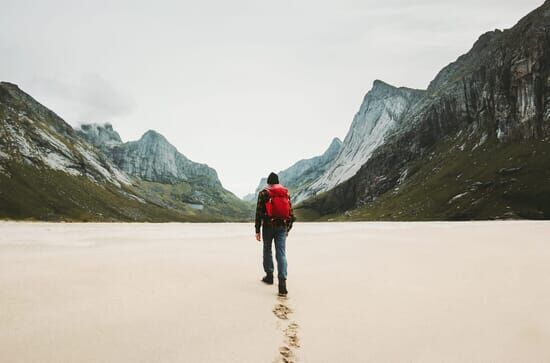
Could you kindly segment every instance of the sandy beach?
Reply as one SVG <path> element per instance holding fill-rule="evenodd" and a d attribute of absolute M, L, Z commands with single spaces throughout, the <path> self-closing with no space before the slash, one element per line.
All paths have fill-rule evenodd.
<path fill-rule="evenodd" d="M 261 244 L 254 240 L 252 224 L 61 224 L 0 222 L 0 362 L 278 362 L 286 356 L 288 361 L 313 362 L 550 362 L 550 222 L 402 223 L 297 223 L 287 241 L 289 298 L 277 299 L 275 286 L 262 285 Z"/>

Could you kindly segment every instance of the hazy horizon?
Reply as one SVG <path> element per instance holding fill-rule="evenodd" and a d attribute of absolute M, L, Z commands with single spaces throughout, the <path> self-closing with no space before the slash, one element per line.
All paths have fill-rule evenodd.
<path fill-rule="evenodd" d="M 284 2 L 266 4 L 249 1 L 208 1 L 197 3 L 162 1 L 154 4 L 128 1 L 97 1 L 92 4 L 76 4 L 70 1 L 0 1 L 3 10 L 0 14 L 0 80 L 14 83 L 74 126 L 87 122 L 111 123 L 125 141 L 136 140 L 150 128 L 160 132 L 187 157 L 215 168 L 224 186 L 239 196 L 253 192 L 259 180 L 270 171 L 279 171 L 302 159 L 321 154 L 334 137 L 344 138 L 364 95 L 376 78 L 399 87 L 425 88 L 439 70 L 470 49 L 477 38 L 486 31 L 509 28 L 531 11 L 542 4 L 542 0 L 462 1 L 457 8 L 456 2 L 427 0 L 410 5 L 405 0 L 325 2 Z M 269 151 L 271 138 L 281 143 Z"/>

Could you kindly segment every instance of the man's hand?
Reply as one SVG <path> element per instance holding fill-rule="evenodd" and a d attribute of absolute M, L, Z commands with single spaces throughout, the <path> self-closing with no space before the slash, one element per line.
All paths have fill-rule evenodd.
<path fill-rule="evenodd" d="M 261 241 L 261 237 L 260 233 L 256 233 L 256 239 L 259 243 Z"/>

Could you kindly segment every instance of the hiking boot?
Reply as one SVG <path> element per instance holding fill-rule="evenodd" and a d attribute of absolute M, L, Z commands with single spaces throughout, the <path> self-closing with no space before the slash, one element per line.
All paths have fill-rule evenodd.
<path fill-rule="evenodd" d="M 278 295 L 281 296 L 287 296 L 288 292 L 286 286 L 286 279 L 279 279 L 278 290 L 279 291 Z"/>
<path fill-rule="evenodd" d="M 268 274 L 262 278 L 261 281 L 269 285 L 272 285 L 274 283 L 273 276 L 273 275 Z"/>

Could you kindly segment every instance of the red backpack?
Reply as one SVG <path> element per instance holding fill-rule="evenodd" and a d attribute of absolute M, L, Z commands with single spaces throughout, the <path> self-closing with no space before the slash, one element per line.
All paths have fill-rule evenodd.
<path fill-rule="evenodd" d="M 269 198 L 265 205 L 266 214 L 268 218 L 281 219 L 286 220 L 290 218 L 290 198 L 287 189 L 280 184 L 274 184 L 264 189 L 269 193 Z"/>

